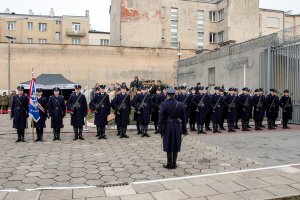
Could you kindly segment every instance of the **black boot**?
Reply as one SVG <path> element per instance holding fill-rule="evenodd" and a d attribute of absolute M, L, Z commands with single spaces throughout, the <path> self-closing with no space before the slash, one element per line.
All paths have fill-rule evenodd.
<path fill-rule="evenodd" d="M 228 123 L 228 132 L 236 132 L 234 129 L 234 123 Z"/>
<path fill-rule="evenodd" d="M 117 126 L 117 136 L 121 136 L 121 127 Z"/>
<path fill-rule="evenodd" d="M 61 141 L 60 132 L 60 128 L 57 128 L 57 140 L 60 141 Z"/>
<path fill-rule="evenodd" d="M 144 131 L 145 127 L 144 125 L 141 125 L 141 137 L 145 137 L 145 129 Z"/>
<path fill-rule="evenodd" d="M 158 134 L 157 123 L 158 122 L 154 122 L 155 132 L 155 134 Z"/>
<path fill-rule="evenodd" d="M 136 123 L 137 130 L 138 132 L 137 133 L 138 135 L 142 133 L 141 131 L 140 124 L 141 123 Z"/>
<path fill-rule="evenodd" d="M 238 126 L 238 121 L 235 121 L 234 124 L 234 129 L 240 129 Z"/>
<path fill-rule="evenodd" d="M 52 141 L 58 140 L 57 139 L 57 137 L 56 128 L 53 128 L 53 140 Z"/>
<path fill-rule="evenodd" d="M 177 158 L 178 152 L 173 152 L 172 166 L 172 169 L 176 169 L 177 167 Z"/>
<path fill-rule="evenodd" d="M 206 123 L 205 124 L 205 130 L 208 131 L 212 131 L 212 129 L 210 127 L 210 122 Z"/>
<path fill-rule="evenodd" d="M 78 131 L 79 129 L 79 138 L 80 140 L 84 140 L 83 136 L 82 135 L 83 127 L 79 127 Z"/>
<path fill-rule="evenodd" d="M 122 130 L 122 134 L 124 138 L 128 138 L 130 137 L 126 134 L 127 130 L 127 127 L 123 127 Z"/>
<path fill-rule="evenodd" d="M 163 167 L 167 169 L 172 169 L 172 152 L 167 152 L 167 164 L 164 164 Z"/>
<path fill-rule="evenodd" d="M 150 135 L 148 133 L 148 125 L 144 125 L 144 133 L 145 137 L 150 137 Z"/>
<path fill-rule="evenodd" d="M 259 127 L 261 128 L 265 128 L 265 127 L 262 123 L 262 121 L 259 122 Z"/>
<path fill-rule="evenodd" d="M 40 142 L 43 142 L 43 130 L 45 129 L 41 128 L 40 133 Z"/>
<path fill-rule="evenodd" d="M 213 133 L 217 133 L 217 127 L 215 123 L 213 123 Z"/>
<path fill-rule="evenodd" d="M 217 122 L 215 126 L 216 126 L 216 132 L 218 133 L 222 133 L 219 129 Z"/>
<path fill-rule="evenodd" d="M 219 123 L 220 129 L 221 130 L 226 130 L 224 127 L 224 123 Z"/>
<path fill-rule="evenodd" d="M 107 127 L 103 126 L 105 127 L 101 127 L 101 134 L 103 139 L 107 139 L 105 132 L 105 128 Z"/>
<path fill-rule="evenodd" d="M 18 139 L 14 142 L 21 142 L 21 134 L 19 129 L 17 129 L 17 133 Z"/>
<path fill-rule="evenodd" d="M 249 129 L 251 128 L 250 124 L 249 126 L 249 121 L 247 121 L 246 124 L 246 128 Z M 249 130 L 249 131 L 250 131 L 251 130 Z"/>
<path fill-rule="evenodd" d="M 36 132 L 37 138 L 35 141 L 36 142 L 40 141 L 40 128 L 36 128 Z"/>
<path fill-rule="evenodd" d="M 204 134 L 208 134 L 204 131 L 203 130 L 203 125 L 200 125 L 200 133 Z"/>
<path fill-rule="evenodd" d="M 73 140 L 77 140 L 79 135 L 78 132 L 78 127 L 73 127 L 74 132 L 74 136 Z"/>
<path fill-rule="evenodd" d="M 201 130 L 200 125 L 197 124 L 197 134 L 201 134 Z"/>
<path fill-rule="evenodd" d="M 242 131 L 246 131 L 246 125 L 245 121 L 242 121 Z"/>
<path fill-rule="evenodd" d="M 275 120 L 272 120 L 271 123 L 272 128 L 275 129 L 276 129 L 277 125 L 275 124 Z"/>
<path fill-rule="evenodd" d="M 26 142 L 25 137 L 25 130 L 23 129 L 21 129 L 21 140 L 22 142 Z"/>
<path fill-rule="evenodd" d="M 102 139 L 101 128 L 100 126 L 97 126 L 97 135 L 99 140 Z"/>
<path fill-rule="evenodd" d="M 270 130 L 274 129 L 272 127 L 272 123 L 271 119 L 268 119 L 268 129 Z"/>

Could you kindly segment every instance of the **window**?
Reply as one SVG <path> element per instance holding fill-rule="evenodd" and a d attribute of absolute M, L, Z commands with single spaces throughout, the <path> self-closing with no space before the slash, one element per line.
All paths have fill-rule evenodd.
<path fill-rule="evenodd" d="M 40 39 L 39 38 L 39 43 L 42 44 L 46 44 L 47 43 L 47 39 L 42 39 L 44 38 Z"/>
<path fill-rule="evenodd" d="M 33 29 L 33 22 L 29 22 L 27 23 L 28 31 L 32 31 Z"/>
<path fill-rule="evenodd" d="M 56 20 L 56 25 L 60 25 L 61 23 L 61 21 L 60 20 Z"/>
<path fill-rule="evenodd" d="M 268 28 L 279 28 L 279 18 L 272 17 L 268 17 L 267 20 L 267 24 Z"/>
<path fill-rule="evenodd" d="M 165 38 L 165 29 L 162 29 L 161 35 L 161 39 L 164 40 Z"/>
<path fill-rule="evenodd" d="M 218 21 L 217 17 L 217 13 L 213 11 L 212 11 L 210 12 L 209 13 L 210 21 L 213 22 L 217 22 Z"/>
<path fill-rule="evenodd" d="M 107 39 L 101 39 L 100 41 L 100 45 L 103 46 L 109 46 L 109 40 Z"/>
<path fill-rule="evenodd" d="M 80 23 L 72 23 L 72 27 L 73 31 L 80 31 Z"/>
<path fill-rule="evenodd" d="M 218 11 L 218 21 L 224 20 L 224 9 L 222 9 Z"/>
<path fill-rule="evenodd" d="M 28 43 L 33 43 L 33 39 L 31 38 L 27 38 Z"/>
<path fill-rule="evenodd" d="M 178 9 L 176 8 L 171 8 L 171 47 L 173 48 L 177 48 L 178 46 Z"/>
<path fill-rule="evenodd" d="M 72 38 L 72 44 L 75 45 L 80 45 L 80 38 Z"/>
<path fill-rule="evenodd" d="M 202 10 L 198 10 L 197 13 L 197 30 L 198 34 L 197 41 L 197 48 L 199 49 L 203 49 L 204 45 L 204 11 Z"/>
<path fill-rule="evenodd" d="M 217 41 L 217 33 L 210 33 L 210 38 L 209 39 L 210 43 L 216 43 Z"/>
<path fill-rule="evenodd" d="M 211 86 L 215 86 L 215 67 L 211 67 L 213 68 L 209 68 L 208 71 L 208 85 Z"/>
<path fill-rule="evenodd" d="M 224 31 L 222 31 L 218 33 L 218 41 L 219 43 L 224 42 Z"/>
<path fill-rule="evenodd" d="M 61 40 L 61 32 L 56 32 L 55 35 L 56 42 L 57 41 Z"/>
<path fill-rule="evenodd" d="M 39 31 L 42 32 L 46 32 L 47 30 L 47 23 L 39 23 Z"/>
<path fill-rule="evenodd" d="M 16 30 L 16 22 L 14 21 L 8 21 L 8 30 Z"/>

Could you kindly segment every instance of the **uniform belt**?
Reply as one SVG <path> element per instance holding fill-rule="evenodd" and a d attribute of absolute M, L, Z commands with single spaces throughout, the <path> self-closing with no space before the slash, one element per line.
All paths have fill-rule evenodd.
<path fill-rule="evenodd" d="M 55 107 L 56 110 L 61 109 L 60 107 Z"/>
<path fill-rule="evenodd" d="M 168 119 L 165 121 L 169 122 L 173 123 L 171 122 L 179 123 L 181 122 L 177 119 Z"/>
<path fill-rule="evenodd" d="M 15 109 L 22 109 L 20 108 L 22 107 L 19 106 L 15 107 Z"/>

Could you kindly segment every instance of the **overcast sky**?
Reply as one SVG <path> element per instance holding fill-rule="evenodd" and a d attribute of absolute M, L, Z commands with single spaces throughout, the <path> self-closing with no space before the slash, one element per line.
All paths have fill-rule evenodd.
<path fill-rule="evenodd" d="M 78 15 L 82 16 L 85 15 L 85 10 L 90 10 L 90 21 L 92 29 L 103 31 L 109 31 L 109 25 L 110 21 L 109 10 L 111 0 L 46 0 L 1 0 L 0 7 L 0 12 L 4 12 L 5 8 L 9 8 L 11 12 L 27 14 L 29 9 L 33 10 L 34 14 L 49 15 L 50 8 L 54 8 L 55 15 Z M 265 8 L 281 10 L 287 11 L 289 10 L 293 10 L 295 15 L 296 14 L 300 13 L 300 0 L 260 0 L 260 7 Z"/>

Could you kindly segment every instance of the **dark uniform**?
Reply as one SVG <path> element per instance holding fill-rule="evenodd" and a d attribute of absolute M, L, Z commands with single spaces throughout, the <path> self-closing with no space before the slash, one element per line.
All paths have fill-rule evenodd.
<path fill-rule="evenodd" d="M 150 122 L 150 117 L 152 110 L 152 102 L 150 94 L 149 94 L 145 92 L 147 88 L 145 87 L 141 87 L 142 93 L 137 95 L 132 104 L 135 109 L 137 113 L 137 120 L 141 125 L 141 133 L 142 133 L 141 137 L 150 137 L 148 133 L 148 125 Z"/>
<path fill-rule="evenodd" d="M 211 131 L 212 129 L 211 130 L 210 126 L 212 111 L 210 106 L 208 106 L 207 111 L 205 122 L 205 130 L 207 131 Z M 205 89 L 207 92 L 206 91 L 206 95 L 208 98 L 208 102 L 210 105 L 211 96 L 210 92 L 211 88 L 210 87 L 206 87 Z"/>
<path fill-rule="evenodd" d="M 216 93 L 211 96 L 210 105 L 211 113 L 212 111 L 211 117 L 213 125 L 213 133 L 221 133 L 218 126 L 222 122 L 222 118 L 224 102 L 224 96 L 222 96 L 218 93 Z M 220 91 L 220 87 L 215 87 L 214 89 L 218 92 Z"/>
<path fill-rule="evenodd" d="M 237 95 L 231 94 L 227 94 L 225 98 L 224 103 L 226 106 L 227 111 L 228 109 L 227 116 L 228 132 L 237 132 L 234 129 L 234 122 L 236 121 L 237 115 L 237 104 L 238 98 L 237 100 Z M 230 88 L 229 91 L 234 91 L 234 88 Z"/>
<path fill-rule="evenodd" d="M 178 101 L 182 103 L 183 103 L 183 104 L 185 108 L 186 118 L 186 123 L 188 120 L 190 111 L 191 101 L 190 102 L 191 98 L 189 98 L 189 95 L 185 93 L 184 95 L 182 91 L 180 95 L 178 95 L 177 100 Z M 182 86 L 181 89 L 182 90 L 186 91 L 186 87 L 184 86 Z"/>
<path fill-rule="evenodd" d="M 238 102 L 239 100 L 238 92 L 238 88 L 234 88 L 235 94 L 237 96 L 237 100 L 236 109 L 237 109 L 236 114 L 236 118 L 234 122 L 234 129 L 241 129 L 238 127 L 238 123 L 239 119 L 241 119 L 242 108 Z"/>
<path fill-rule="evenodd" d="M 107 118 L 110 113 L 111 106 L 110 101 L 108 94 L 103 91 L 105 89 L 105 85 L 100 85 L 100 87 L 96 87 L 96 91 L 99 91 L 100 89 L 104 92 L 97 92 L 94 97 L 89 104 L 89 108 L 93 111 L 95 112 L 94 117 L 94 125 L 96 125 L 97 131 L 97 135 L 98 139 L 107 139 L 106 135 L 105 134 L 105 129 L 108 122 Z"/>
<path fill-rule="evenodd" d="M 184 105 L 174 99 L 175 91 L 174 89 L 168 88 L 167 91 L 169 97 L 166 101 L 161 104 L 159 116 L 158 126 L 163 139 L 163 149 L 167 154 L 167 164 L 163 167 L 170 169 L 174 169 L 177 167 L 176 162 L 178 153 L 181 149 L 182 138 L 182 134 L 186 135 L 187 133 L 185 117 L 185 112 Z"/>
<path fill-rule="evenodd" d="M 58 93 L 57 96 L 55 95 L 50 96 L 48 103 L 48 109 L 49 115 L 51 118 L 51 128 L 53 128 L 53 135 L 54 133 L 53 141 L 57 140 L 61 140 L 60 137 L 60 129 L 64 127 L 63 122 L 63 118 L 65 117 L 66 113 L 66 107 L 64 99 L 65 98 Z M 57 87 L 53 88 L 54 92 L 59 92 L 60 89 Z"/>
<path fill-rule="evenodd" d="M 197 94 L 195 98 L 193 98 L 192 103 L 196 106 L 195 115 L 196 120 L 197 124 L 198 134 L 202 133 L 205 134 L 207 134 L 206 133 L 203 129 L 205 123 L 209 105 L 209 96 L 203 93 L 204 94 L 199 93 L 201 94 Z M 204 89 L 204 87 L 200 87 L 199 90 L 199 91 L 203 91 Z"/>
<path fill-rule="evenodd" d="M 155 134 L 159 133 L 158 132 L 157 126 L 158 122 L 160 106 L 162 102 L 164 102 L 166 97 L 161 93 L 159 94 L 154 94 L 152 97 L 152 103 L 153 107 L 152 105 L 151 121 L 155 122 L 154 123 L 155 130 Z M 157 86 L 156 91 L 161 91 L 161 89 L 162 88 L 158 87 Z"/>
<path fill-rule="evenodd" d="M 223 89 L 222 87 L 220 90 L 220 95 L 222 96 L 223 100 L 223 105 L 222 109 L 223 109 L 221 117 L 221 122 L 219 123 L 220 129 L 221 130 L 227 130 L 224 128 L 224 124 L 226 117 L 227 119 L 227 115 L 228 109 L 227 110 L 224 104 L 225 96 L 226 96 L 225 91 L 224 87 Z"/>
<path fill-rule="evenodd" d="M 241 120 L 242 122 L 242 131 L 250 131 L 250 129 L 248 129 L 248 127 L 251 116 L 252 111 L 251 100 L 250 94 L 246 94 L 244 93 L 240 95 L 239 96 L 238 101 Z M 250 92 L 251 91 L 247 88 L 243 88 L 242 91 Z"/>
<path fill-rule="evenodd" d="M 124 138 L 122 137 L 128 138 L 127 133 L 126 135 L 127 129 L 127 125 L 131 124 L 130 123 L 130 119 L 129 118 L 131 110 L 131 104 L 129 94 L 125 93 L 126 87 L 127 89 L 126 85 L 121 85 L 121 89 L 123 90 L 120 94 L 116 95 L 114 99 L 112 101 L 112 107 L 115 111 L 115 120 L 118 128 L 118 132 L 120 136 L 120 138 Z"/>
<path fill-rule="evenodd" d="M 251 103 L 253 107 L 253 117 L 255 124 L 255 130 L 257 131 L 262 130 L 260 125 L 261 125 L 265 115 L 265 107 L 264 109 L 265 96 L 262 94 L 257 94 L 263 92 L 259 89 L 256 89 L 255 92 L 256 94 L 251 99 Z"/>
<path fill-rule="evenodd" d="M 189 121 L 190 132 L 191 131 L 196 131 L 195 126 L 196 120 L 195 115 L 196 117 L 196 105 L 193 103 L 191 103 L 190 106 Z M 195 98 L 197 93 L 192 93 L 196 90 L 192 87 L 191 89 L 191 93 L 189 95 L 188 101 L 191 102 L 192 102 L 194 98 Z"/>
<path fill-rule="evenodd" d="M 11 119 L 13 119 L 13 128 L 17 129 L 17 131 L 18 139 L 15 141 L 18 142 L 26 142 L 25 139 L 25 129 L 27 128 L 28 108 L 28 102 L 29 104 L 28 98 L 26 95 L 22 94 L 23 95 L 17 95 L 13 97 L 11 109 Z M 24 87 L 19 85 L 17 89 L 20 91 L 24 91 Z"/>
<path fill-rule="evenodd" d="M 79 139 L 84 140 L 83 135 L 82 137 L 83 125 L 85 125 L 84 118 L 86 117 L 88 109 L 87 108 L 87 103 L 85 95 L 80 92 L 81 86 L 79 85 L 75 85 L 75 89 L 80 91 L 78 92 L 80 93 L 73 93 L 69 98 L 67 102 L 67 108 L 71 110 L 71 125 L 73 126 L 74 134 L 74 139 L 72 140 L 76 140 Z"/>
<path fill-rule="evenodd" d="M 134 121 L 136 122 L 137 132 L 138 135 L 142 133 L 141 131 L 140 124 L 140 123 L 137 116 L 138 116 L 137 111 L 135 108 L 134 113 Z M 141 87 L 138 87 L 137 90 L 137 94 L 134 96 L 132 101 L 131 104 L 133 104 L 133 103 L 138 96 L 139 93 L 140 95 L 141 91 Z"/>
<path fill-rule="evenodd" d="M 289 95 L 289 91 L 288 90 L 284 90 L 285 95 L 281 97 L 280 102 L 280 106 L 282 109 L 282 117 L 283 129 L 289 129 L 288 125 L 288 121 L 293 118 L 292 117 L 293 108 L 291 98 Z"/>
<path fill-rule="evenodd" d="M 40 118 L 37 122 L 34 122 L 34 127 L 36 128 L 37 138 L 35 141 L 36 142 L 41 141 L 42 143 L 43 139 L 43 130 L 46 126 L 46 121 L 48 117 L 48 101 L 46 97 L 40 96 L 41 97 L 37 97 L 37 101 L 39 105 L 38 106 Z M 38 88 L 36 90 L 37 93 L 41 93 L 42 91 L 42 89 Z"/>
<path fill-rule="evenodd" d="M 275 129 L 275 127 L 274 125 L 276 120 L 278 116 L 279 108 L 279 99 L 277 95 L 276 96 L 277 91 L 274 89 L 272 89 L 269 91 L 273 93 L 273 95 L 271 94 L 267 95 L 265 103 L 266 109 L 266 116 L 268 120 L 268 129 L 270 130 Z"/>

